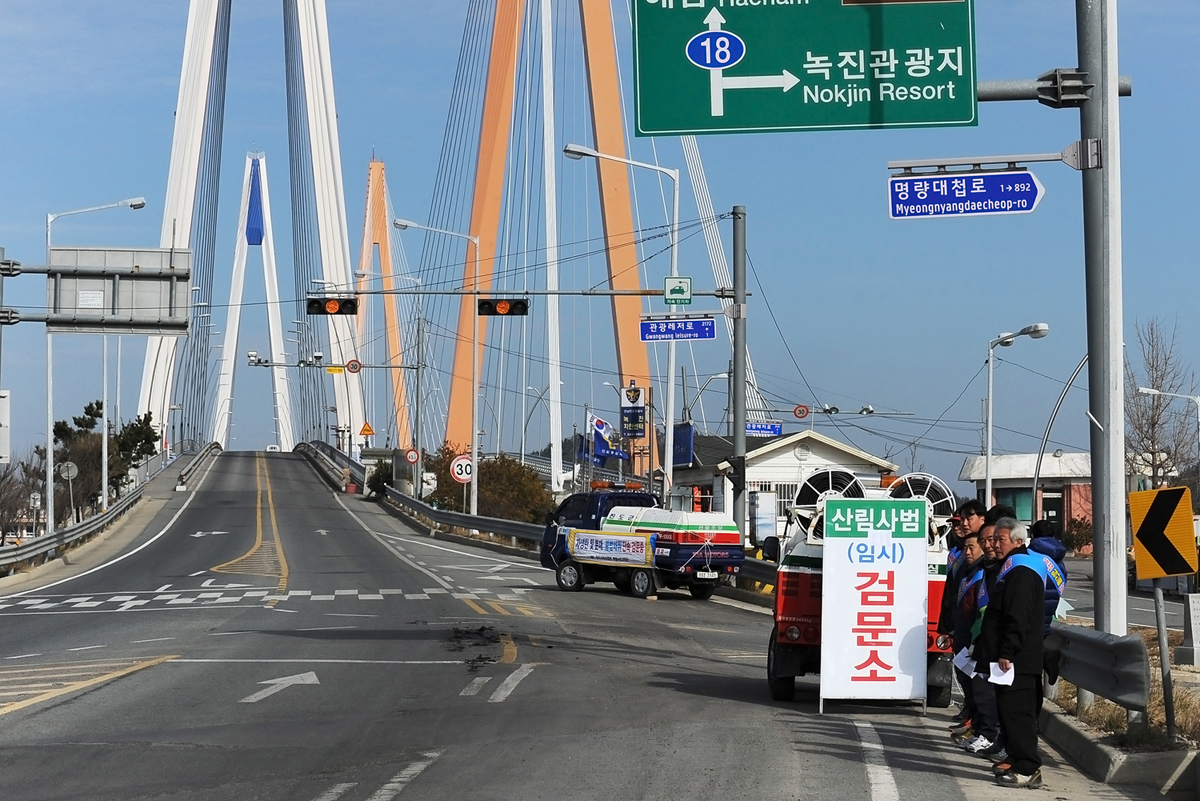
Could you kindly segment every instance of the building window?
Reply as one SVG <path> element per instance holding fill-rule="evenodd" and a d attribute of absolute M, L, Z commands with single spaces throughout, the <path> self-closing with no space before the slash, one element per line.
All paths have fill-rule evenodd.
<path fill-rule="evenodd" d="M 778 514 L 778 518 L 786 518 L 788 509 L 794 504 L 800 485 L 797 483 L 780 483 L 776 485 L 777 496 Z"/>
<path fill-rule="evenodd" d="M 1032 495 L 1032 490 L 1027 488 L 993 488 L 997 504 L 1009 506 L 1015 510 L 1017 519 L 1024 521 L 1031 521 L 1033 512 Z"/>

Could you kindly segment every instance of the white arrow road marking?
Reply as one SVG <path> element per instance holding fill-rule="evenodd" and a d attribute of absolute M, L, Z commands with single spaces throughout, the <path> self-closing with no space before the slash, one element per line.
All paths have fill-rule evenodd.
<path fill-rule="evenodd" d="M 314 533 L 318 533 L 322 536 L 327 536 L 330 532 L 327 530 L 323 529 L 319 529 Z"/>
<path fill-rule="evenodd" d="M 504 701 L 515 689 L 520 682 L 531 673 L 536 665 L 536 663 L 521 665 L 521 666 L 506 678 L 489 699 L 489 703 L 499 703 Z"/>
<path fill-rule="evenodd" d="M 799 83 L 799 79 L 787 70 L 783 70 L 780 75 L 723 77 L 722 82 L 723 89 L 731 89 L 782 88 L 785 93 Z"/>
<path fill-rule="evenodd" d="M 216 579 L 209 579 L 201 584 L 201 588 L 222 589 L 227 589 L 250 588 L 252 585 L 233 583 L 225 584 L 215 584 Z"/>
<path fill-rule="evenodd" d="M 258 683 L 268 685 L 265 689 L 241 699 L 238 703 L 255 703 L 287 688 L 294 685 L 316 685 L 320 683 L 315 673 L 310 671 L 305 673 L 263 681 Z"/>
<path fill-rule="evenodd" d="M 368 801 L 390 801 L 407 787 L 406 786 L 437 760 L 444 751 L 440 750 L 423 752 L 424 759 L 413 762 L 369 797 Z"/>
<path fill-rule="evenodd" d="M 491 680 L 491 677 L 476 677 L 459 693 L 463 697 L 469 697 L 478 694 L 483 687 Z"/>
<path fill-rule="evenodd" d="M 208 536 L 215 536 L 222 535 L 230 533 L 226 531 L 199 531 L 189 536 L 196 538 L 202 538 Z"/>

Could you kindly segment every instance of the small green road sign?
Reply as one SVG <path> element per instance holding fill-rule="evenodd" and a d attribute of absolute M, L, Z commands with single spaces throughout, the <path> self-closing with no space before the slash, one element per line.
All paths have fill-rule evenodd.
<path fill-rule="evenodd" d="M 690 305 L 692 301 L 692 277 L 666 277 L 664 288 L 664 302 L 668 305 Z"/>
<path fill-rule="evenodd" d="M 638 136 L 977 125 L 973 0 L 634 0 L 635 117 Z"/>

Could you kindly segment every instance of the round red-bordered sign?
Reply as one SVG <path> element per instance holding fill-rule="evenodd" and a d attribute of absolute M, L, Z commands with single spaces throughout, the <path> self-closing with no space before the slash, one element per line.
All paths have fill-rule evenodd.
<path fill-rule="evenodd" d="M 470 455 L 465 454 L 456 457 L 451 463 L 450 468 L 450 472 L 453 479 L 460 483 L 466 484 L 471 482 L 473 473 L 472 461 Z"/>
<path fill-rule="evenodd" d="M 345 367 L 346 371 L 352 374 L 357 374 L 362 370 L 362 365 L 360 361 L 356 359 L 352 359 L 346 363 Z"/>
<path fill-rule="evenodd" d="M 405 461 L 409 464 L 416 464 L 419 458 L 418 450 L 414 449 L 408 449 L 405 453 Z"/>
<path fill-rule="evenodd" d="M 798 419 L 804 419 L 810 414 L 810 410 L 808 406 L 802 404 L 796 406 L 793 411 L 793 415 Z"/>

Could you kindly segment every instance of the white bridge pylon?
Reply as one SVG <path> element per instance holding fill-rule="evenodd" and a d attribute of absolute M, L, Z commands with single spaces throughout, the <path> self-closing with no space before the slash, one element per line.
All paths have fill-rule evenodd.
<path fill-rule="evenodd" d="M 283 0 L 289 139 L 297 175 L 291 175 L 292 209 L 300 211 L 301 227 L 311 226 L 315 251 L 306 262 L 297 257 L 295 295 L 303 299 L 316 279 L 332 292 L 353 290 L 327 19 L 326 0 Z M 200 194 L 217 188 L 220 160 L 205 152 L 206 135 L 222 131 L 231 0 L 190 0 L 161 239 L 162 247 L 190 248 L 195 231 L 216 225 L 216 202 L 200 203 Z M 179 362 L 174 338 L 149 337 L 138 411 L 153 413 L 153 423 L 164 437 Z M 361 377 L 347 372 L 332 377 L 338 430 L 357 433 L 366 421 Z M 329 354 L 335 365 L 357 358 L 359 346 L 351 320 L 343 316 L 327 317 Z M 226 442 L 233 374 L 225 375 L 237 355 L 228 344 L 231 334 L 236 345 L 236 325 L 226 332 L 225 360 L 216 408 L 210 414 L 215 426 L 223 426 L 218 441 Z M 293 423 L 286 380 L 281 367 L 274 376 L 277 429 L 281 449 L 292 439 Z M 283 358 L 277 291 L 274 300 L 269 299 L 273 361 Z M 303 407 L 318 403 L 311 390 L 297 392 Z M 266 200 L 265 161 L 260 158 L 261 190 Z M 182 404 L 203 402 L 200 397 L 180 398 Z M 244 227 L 239 233 L 239 247 L 246 248 Z M 211 270 L 203 280 L 211 288 Z M 220 142 L 208 144 L 219 153 Z M 277 284 L 268 282 L 268 293 Z"/>
<path fill-rule="evenodd" d="M 235 374 L 239 351 L 238 343 L 246 264 L 250 246 L 260 246 L 264 275 L 272 380 L 277 443 L 282 450 L 289 451 L 296 445 L 293 432 L 291 400 L 285 364 L 287 357 L 284 346 L 265 153 L 248 153 L 246 160 L 226 324 L 217 389 L 213 439 L 224 448 L 228 446 Z"/>

